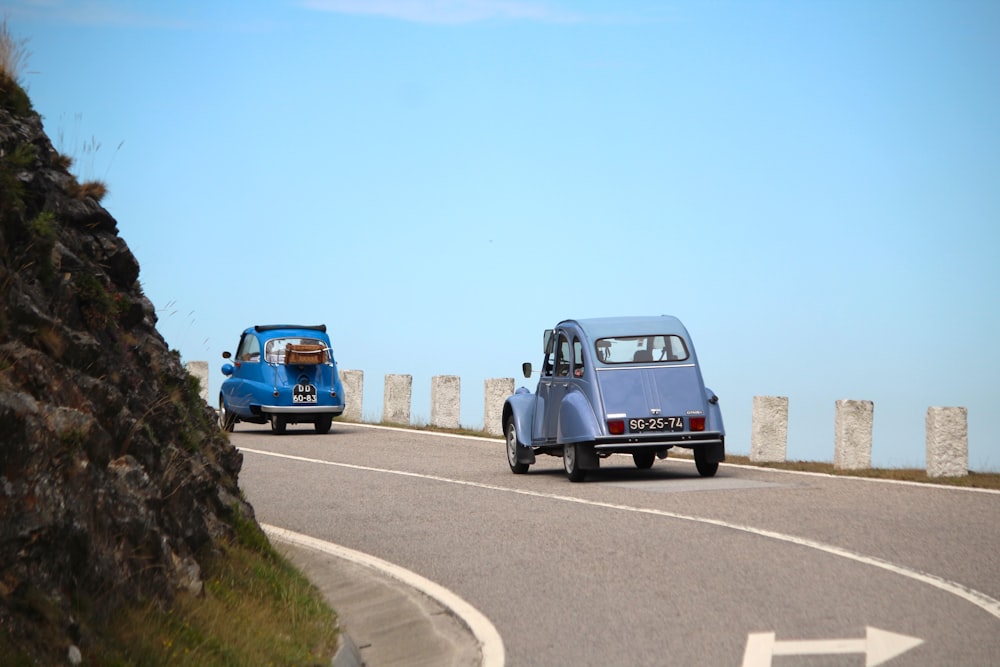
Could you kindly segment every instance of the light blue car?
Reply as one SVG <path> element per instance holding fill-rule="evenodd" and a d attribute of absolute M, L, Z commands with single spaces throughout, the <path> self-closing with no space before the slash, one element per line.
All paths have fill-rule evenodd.
<path fill-rule="evenodd" d="M 325 434 L 330 431 L 333 418 L 342 414 L 345 406 L 343 389 L 325 325 L 308 326 L 282 325 L 258 325 L 246 329 L 242 334 L 234 357 L 227 351 L 222 356 L 233 361 L 222 366 L 222 373 L 227 376 L 220 389 L 218 414 L 220 427 L 226 431 L 232 431 L 236 422 L 269 423 L 275 434 L 285 433 L 287 424 L 312 423 L 317 433 Z"/>
<path fill-rule="evenodd" d="M 656 457 L 665 458 L 671 447 L 691 448 L 699 475 L 712 477 L 725 457 L 725 432 L 717 395 L 704 385 L 694 348 L 687 330 L 676 317 L 626 317 L 565 320 L 543 334 L 544 357 L 535 394 L 522 387 L 506 400 L 502 414 L 508 462 L 513 474 L 526 473 L 538 454 L 561 456 L 570 481 L 583 481 L 590 470 L 599 469 L 600 459 L 615 453 L 630 453 L 638 469 L 650 469 Z M 530 361 L 522 365 L 526 379 L 533 373 Z"/>

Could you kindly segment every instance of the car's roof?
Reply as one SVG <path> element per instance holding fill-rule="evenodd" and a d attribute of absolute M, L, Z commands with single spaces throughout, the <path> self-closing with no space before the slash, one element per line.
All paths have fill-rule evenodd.
<path fill-rule="evenodd" d="M 274 324 L 266 324 L 264 325 L 257 325 L 247 328 L 244 333 L 249 333 L 254 332 L 267 334 L 271 337 L 285 335 L 301 335 L 303 334 L 315 336 L 326 332 L 326 324 L 314 325 Z"/>
<path fill-rule="evenodd" d="M 619 336 L 659 334 L 677 334 L 686 339 L 689 337 L 686 329 L 677 317 L 667 315 L 658 316 L 634 316 L 589 318 L 569 320 L 565 320 L 559 324 L 576 323 L 590 339 L 595 340 L 599 338 Z"/>

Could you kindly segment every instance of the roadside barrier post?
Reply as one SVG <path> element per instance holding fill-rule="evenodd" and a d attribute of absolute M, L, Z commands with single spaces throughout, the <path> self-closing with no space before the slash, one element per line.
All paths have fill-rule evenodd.
<path fill-rule="evenodd" d="M 432 426 L 456 429 L 460 427 L 460 390 L 461 382 L 459 376 L 451 375 L 432 376 L 431 387 L 431 397 L 430 422 Z"/>
<path fill-rule="evenodd" d="M 339 372 L 345 397 L 345 409 L 342 416 L 344 420 L 360 422 L 363 421 L 363 383 L 364 373 L 360 370 L 342 370 Z"/>
<path fill-rule="evenodd" d="M 484 380 L 484 431 L 491 435 L 499 436 L 503 434 L 501 421 L 504 402 L 506 398 L 514 393 L 514 378 L 496 378 Z"/>
<path fill-rule="evenodd" d="M 788 416 L 788 398 L 772 396 L 754 396 L 753 400 L 752 423 L 750 458 L 751 462 L 782 462 L 786 460 Z"/>
<path fill-rule="evenodd" d="M 205 402 L 211 404 L 208 399 L 208 394 L 209 390 L 208 386 L 209 380 L 208 361 L 191 361 L 186 364 L 186 369 L 189 374 L 197 378 L 200 383 L 200 396 Z"/>
<path fill-rule="evenodd" d="M 410 420 L 412 376 L 407 374 L 386 374 L 384 382 L 383 422 L 408 425 Z"/>
<path fill-rule="evenodd" d="M 925 418 L 926 432 L 926 459 L 927 473 L 929 477 L 962 477 L 968 475 L 967 409 L 963 407 L 929 407 Z"/>
<path fill-rule="evenodd" d="M 838 469 L 865 469 L 871 467 L 872 434 L 874 405 L 872 401 L 854 400 L 837 400 L 836 404 L 835 423 L 835 442 L 834 467 Z"/>

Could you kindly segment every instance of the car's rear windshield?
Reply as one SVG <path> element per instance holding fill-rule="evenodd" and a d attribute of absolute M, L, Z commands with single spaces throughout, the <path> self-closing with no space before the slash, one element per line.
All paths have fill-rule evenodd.
<path fill-rule="evenodd" d="M 265 347 L 265 360 L 268 362 L 281 364 L 285 363 L 285 358 L 286 350 L 288 345 L 319 345 L 324 347 L 327 345 L 322 341 L 316 338 L 300 337 L 284 337 L 282 338 L 275 338 L 266 342 Z"/>
<path fill-rule="evenodd" d="M 683 361 L 690 357 L 684 339 L 676 335 L 661 335 L 622 336 L 597 339 L 595 346 L 598 360 L 606 364 L 645 363 L 661 363 Z"/>

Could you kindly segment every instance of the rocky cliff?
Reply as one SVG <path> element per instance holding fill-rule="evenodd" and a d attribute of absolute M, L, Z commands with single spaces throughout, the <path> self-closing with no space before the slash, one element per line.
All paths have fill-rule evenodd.
<path fill-rule="evenodd" d="M 88 618 L 135 599 L 160 600 L 167 605 L 177 592 L 201 590 L 201 565 L 232 532 L 236 517 L 252 518 L 252 508 L 242 500 L 236 481 L 243 458 L 214 425 L 214 414 L 199 397 L 197 381 L 190 377 L 157 331 L 155 310 L 138 283 L 139 265 L 117 230 L 116 220 L 100 204 L 101 184 L 79 183 L 68 171 L 70 161 L 54 149 L 22 88 L 0 72 L 0 640 L 46 663 L 65 663 L 67 647 L 85 640 Z"/>

